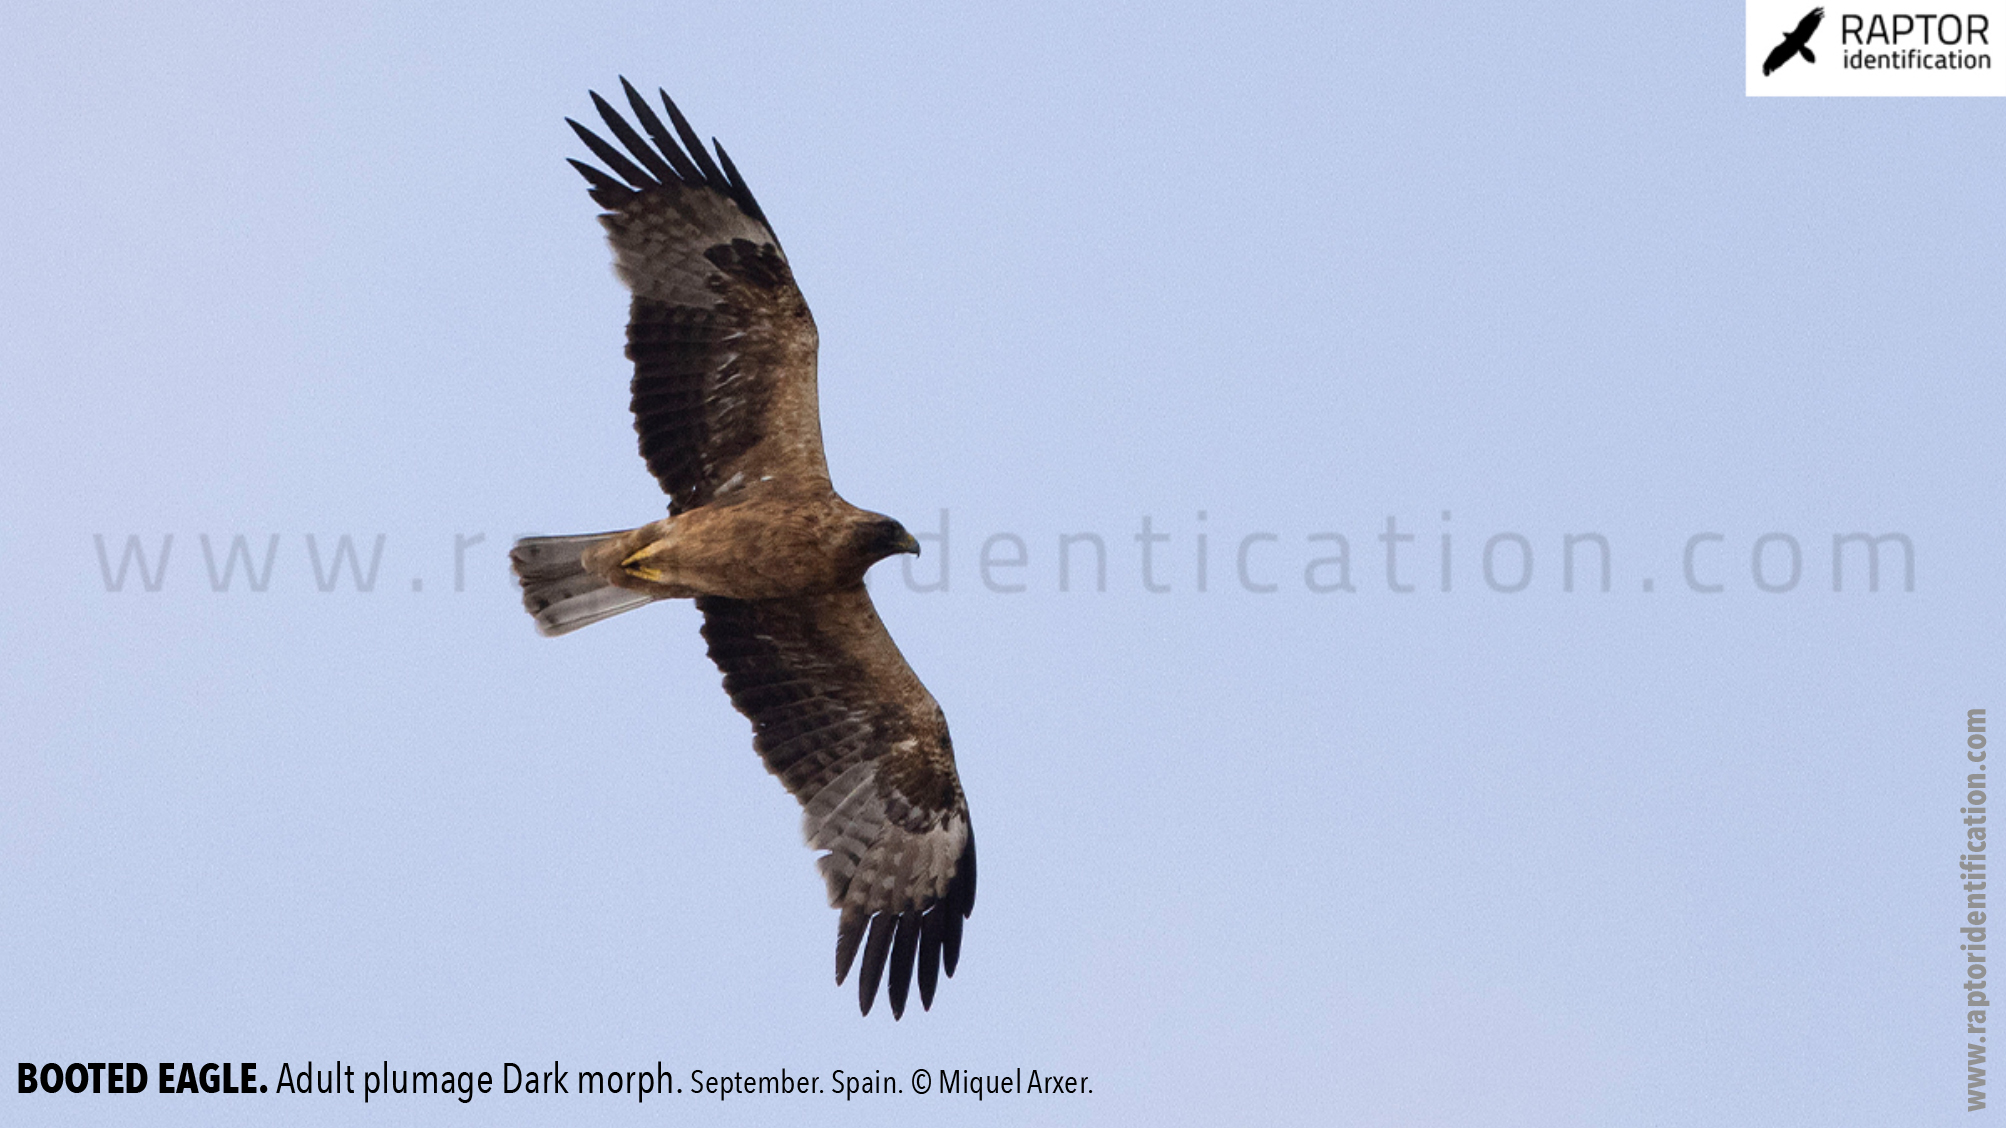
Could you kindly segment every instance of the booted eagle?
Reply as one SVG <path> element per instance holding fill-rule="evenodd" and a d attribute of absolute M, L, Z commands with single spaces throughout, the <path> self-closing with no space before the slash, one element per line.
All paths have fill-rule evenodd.
<path fill-rule="evenodd" d="M 618 146 L 566 119 L 604 168 L 572 160 L 603 213 L 616 272 L 632 292 L 626 354 L 635 364 L 631 403 L 642 457 L 669 497 L 668 516 L 632 530 L 577 536 L 523 538 L 510 553 L 526 606 L 543 635 L 560 635 L 658 599 L 693 599 L 704 618 L 702 633 L 732 703 L 752 722 L 755 750 L 804 808 L 803 830 L 839 915 L 835 979 L 842 984 L 861 950 L 859 1006 L 868 1015 L 882 980 L 895 1018 L 901 1016 L 916 972 L 922 1006 L 930 1008 L 940 969 L 953 975 L 976 888 L 975 846 L 944 715 L 890 638 L 861 582 L 868 567 L 890 555 L 919 552 L 918 542 L 897 520 L 849 505 L 832 488 L 821 439 L 817 395 L 817 330 L 775 234 L 721 145 L 712 157 L 665 91 L 660 96 L 674 133 L 624 77 L 625 95 L 646 138 L 595 92 L 591 98 Z"/>

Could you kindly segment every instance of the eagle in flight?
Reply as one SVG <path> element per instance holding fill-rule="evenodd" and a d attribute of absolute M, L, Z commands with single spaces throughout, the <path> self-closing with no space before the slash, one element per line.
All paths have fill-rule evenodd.
<path fill-rule="evenodd" d="M 898 651 L 862 585 L 866 570 L 887 556 L 920 552 L 917 540 L 896 520 L 851 506 L 833 490 L 821 440 L 817 391 L 817 330 L 776 235 L 721 144 L 712 155 L 664 91 L 660 98 L 674 133 L 624 77 L 621 84 L 643 134 L 595 92 L 591 99 L 617 145 L 566 119 L 603 168 L 572 159 L 601 208 L 618 275 L 632 291 L 626 353 L 635 365 L 630 398 L 641 455 L 669 498 L 667 517 L 627 531 L 521 539 L 510 552 L 513 569 L 540 633 L 558 636 L 659 599 L 693 599 L 704 619 L 702 633 L 733 705 L 752 722 L 754 749 L 804 809 L 803 827 L 838 917 L 835 980 L 843 983 L 860 953 L 859 1006 L 868 1015 L 882 980 L 895 1018 L 902 1015 L 915 971 L 922 1005 L 929 1009 L 942 967 L 952 977 L 976 888 L 975 845 L 943 712 Z"/>
<path fill-rule="evenodd" d="M 1824 14 L 1823 7 L 1816 7 L 1804 16 L 1794 30 L 1786 32 L 1783 41 L 1773 49 L 1766 58 L 1763 67 L 1763 74 L 1767 76 L 1801 53 L 1807 62 L 1815 64 L 1815 56 L 1808 46 L 1808 42 L 1822 21 Z"/>

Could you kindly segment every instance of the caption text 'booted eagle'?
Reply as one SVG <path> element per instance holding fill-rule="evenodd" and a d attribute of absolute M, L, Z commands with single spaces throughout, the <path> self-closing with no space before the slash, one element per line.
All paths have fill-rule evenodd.
<path fill-rule="evenodd" d="M 592 101 L 618 145 L 570 121 L 603 168 L 572 160 L 601 206 L 617 273 L 632 292 L 626 354 L 634 363 L 631 404 L 642 456 L 670 499 L 669 516 L 631 530 L 579 536 L 524 538 L 510 553 L 526 604 L 544 635 L 560 635 L 658 599 L 693 598 L 704 617 L 703 635 L 733 703 L 753 724 L 755 750 L 804 808 L 804 830 L 839 916 L 835 978 L 844 981 L 861 949 L 860 1006 L 868 1014 L 882 980 L 895 1017 L 902 1015 L 915 973 L 923 1006 L 930 1007 L 941 968 L 953 975 L 976 886 L 975 847 L 944 716 L 880 622 L 861 580 L 869 566 L 893 554 L 919 552 L 918 543 L 896 520 L 848 505 L 832 488 L 822 447 L 816 381 L 818 333 L 766 217 L 720 145 L 713 158 L 665 92 L 660 97 L 674 132 L 624 78 L 622 86 L 642 133 L 596 93 Z"/>

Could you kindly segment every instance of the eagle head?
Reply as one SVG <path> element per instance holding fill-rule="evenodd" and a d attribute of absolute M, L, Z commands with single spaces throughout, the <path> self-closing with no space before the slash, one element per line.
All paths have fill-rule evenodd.
<path fill-rule="evenodd" d="M 867 514 L 855 531 L 853 543 L 860 556 L 872 563 L 894 555 L 906 554 L 919 555 L 922 549 L 916 538 L 897 520 L 880 514 Z"/>

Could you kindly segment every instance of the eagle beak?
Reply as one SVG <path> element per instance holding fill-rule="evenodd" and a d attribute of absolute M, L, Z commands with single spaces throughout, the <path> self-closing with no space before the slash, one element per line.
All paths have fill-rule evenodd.
<path fill-rule="evenodd" d="M 913 535 L 907 532 L 902 537 L 897 546 L 898 552 L 902 554 L 921 555 L 921 545 Z"/>

